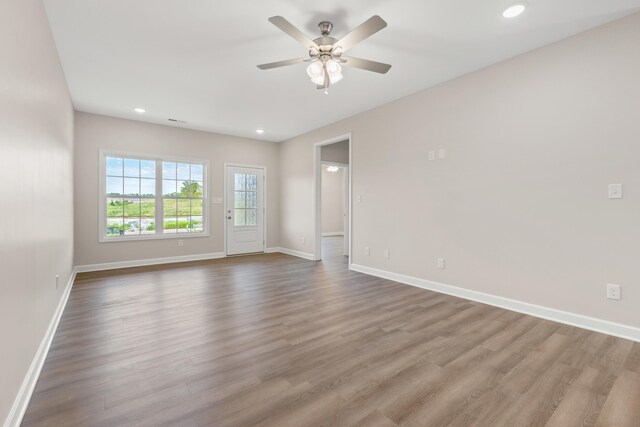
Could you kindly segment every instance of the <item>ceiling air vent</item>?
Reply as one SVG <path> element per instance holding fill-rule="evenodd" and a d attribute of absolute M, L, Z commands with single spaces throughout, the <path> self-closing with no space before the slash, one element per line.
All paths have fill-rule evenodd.
<path fill-rule="evenodd" d="M 182 120 L 171 118 L 170 118 L 167 120 L 173 123 L 186 124 L 187 122 L 188 121 Z"/>

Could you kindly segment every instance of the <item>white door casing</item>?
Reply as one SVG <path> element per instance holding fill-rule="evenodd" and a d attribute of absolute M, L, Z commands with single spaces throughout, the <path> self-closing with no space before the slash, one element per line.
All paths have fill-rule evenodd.
<path fill-rule="evenodd" d="M 265 197 L 265 167 L 225 165 L 225 203 L 226 255 L 236 255 L 250 253 L 263 252 L 265 248 Z"/>
<path fill-rule="evenodd" d="M 349 204 L 350 199 L 349 190 L 349 166 L 344 166 L 344 172 L 343 197 L 344 201 L 343 206 L 344 206 L 343 219 L 344 224 L 343 227 L 344 232 L 343 253 L 345 256 L 349 256 L 349 243 L 350 239 L 349 218 Z"/>

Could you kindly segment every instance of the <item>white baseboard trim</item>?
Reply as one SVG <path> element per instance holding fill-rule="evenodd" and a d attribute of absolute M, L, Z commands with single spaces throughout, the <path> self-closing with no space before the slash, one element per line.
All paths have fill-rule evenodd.
<path fill-rule="evenodd" d="M 62 296 L 41 342 L 34 357 L 6 419 L 4 423 L 4 427 L 18 427 L 21 423 L 24 416 L 49 350 L 63 312 L 69 297 L 77 272 L 76 268 L 74 268 L 67 283 Z"/>
<path fill-rule="evenodd" d="M 226 256 L 224 252 L 216 252 L 218 253 L 213 253 L 189 255 L 137 260 L 126 261 L 105 263 L 76 266 L 77 272 L 90 272 L 107 270 L 125 268 L 147 266 L 151 265 L 175 263 L 223 258 Z"/>
<path fill-rule="evenodd" d="M 270 248 L 265 248 L 264 252 L 267 253 L 276 253 L 280 252 L 280 248 L 278 247 L 268 247 Z"/>
<path fill-rule="evenodd" d="M 314 260 L 314 255 L 312 254 L 302 252 L 286 248 L 279 247 L 277 248 L 270 248 L 275 250 L 274 251 L 274 252 L 278 252 L 289 255 L 302 258 L 309 260 Z"/>
<path fill-rule="evenodd" d="M 462 288 L 405 275 L 372 268 L 351 263 L 350 269 L 359 272 L 413 286 L 478 302 L 537 317 L 581 328 L 630 340 L 640 342 L 640 328 L 630 326 L 590 317 L 578 314 L 542 306 Z"/>
<path fill-rule="evenodd" d="M 340 236 L 344 236 L 344 232 L 340 231 L 336 231 L 334 232 L 325 232 L 321 233 L 322 238 L 323 237 Z"/>

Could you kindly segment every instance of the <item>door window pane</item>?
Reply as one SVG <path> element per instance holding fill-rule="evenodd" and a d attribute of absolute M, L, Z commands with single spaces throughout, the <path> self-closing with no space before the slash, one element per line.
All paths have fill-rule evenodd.
<path fill-rule="evenodd" d="M 257 175 L 251 174 L 247 174 L 246 177 L 246 189 L 249 191 L 256 191 L 257 187 Z"/>
<path fill-rule="evenodd" d="M 246 225 L 249 226 L 255 226 L 257 223 L 257 210 L 255 209 L 246 209 Z"/>
<path fill-rule="evenodd" d="M 245 174 L 241 174 L 235 173 L 234 176 L 235 190 L 241 190 L 241 191 L 245 190 Z"/>
<path fill-rule="evenodd" d="M 235 191 L 234 202 L 234 207 L 237 208 L 244 208 L 245 206 L 245 192 L 241 191 Z"/>
<path fill-rule="evenodd" d="M 257 193 L 252 191 L 246 193 L 246 207 L 249 208 L 257 208 Z"/>

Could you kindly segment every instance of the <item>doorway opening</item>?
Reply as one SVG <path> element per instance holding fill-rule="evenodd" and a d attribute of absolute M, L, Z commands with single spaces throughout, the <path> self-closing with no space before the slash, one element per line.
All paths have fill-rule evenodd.
<path fill-rule="evenodd" d="M 323 260 L 323 245 L 328 256 L 334 256 L 338 255 L 347 256 L 349 266 L 351 261 L 351 237 L 352 233 L 351 198 L 351 134 L 347 134 L 316 143 L 314 149 L 314 260 Z"/>

